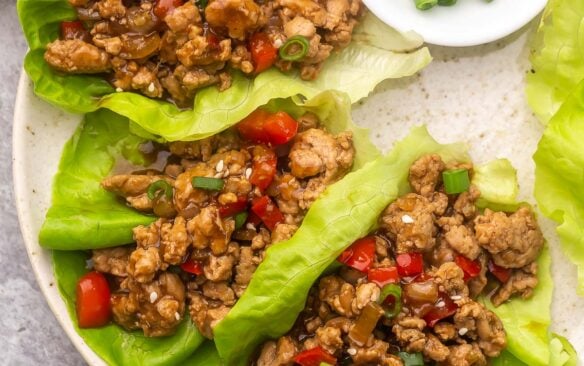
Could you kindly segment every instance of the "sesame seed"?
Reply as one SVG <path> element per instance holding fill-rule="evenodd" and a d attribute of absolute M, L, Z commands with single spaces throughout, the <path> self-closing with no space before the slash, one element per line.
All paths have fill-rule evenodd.
<path fill-rule="evenodd" d="M 224 162 L 225 161 L 221 160 L 217 163 L 216 168 L 216 170 L 218 173 L 223 171 L 224 167 Z"/>
<path fill-rule="evenodd" d="M 436 305 L 436 307 L 441 308 L 445 306 L 445 302 L 443 301 L 439 301 Z"/>
<path fill-rule="evenodd" d="M 451 299 L 455 301 L 458 300 L 462 299 L 463 298 L 459 295 L 454 295 L 450 297 Z"/>
<path fill-rule="evenodd" d="M 154 303 L 158 298 L 158 294 L 155 292 L 151 292 L 150 295 L 150 303 Z"/>
<path fill-rule="evenodd" d="M 175 312 L 175 318 L 177 321 L 180 320 L 180 314 L 177 312 Z"/>
<path fill-rule="evenodd" d="M 408 215 L 403 215 L 402 218 L 402 222 L 406 224 L 409 224 L 414 223 L 414 219 L 410 216 Z"/>
<path fill-rule="evenodd" d="M 274 46 L 275 48 L 279 48 L 283 45 L 283 41 L 280 39 L 276 39 L 274 42 Z"/>
<path fill-rule="evenodd" d="M 247 168 L 245 172 L 245 175 L 246 179 L 249 179 L 252 173 L 252 169 L 251 168 Z"/>
<path fill-rule="evenodd" d="M 155 86 L 153 82 L 151 82 L 148 87 L 148 91 L 151 93 L 155 91 Z"/>
<path fill-rule="evenodd" d="M 116 88 L 116 92 L 120 93 L 118 92 L 123 92 L 123 89 L 119 87 Z"/>
<path fill-rule="evenodd" d="M 458 332 L 460 336 L 464 336 L 468 331 L 468 329 L 466 328 L 460 328 Z"/>
<path fill-rule="evenodd" d="M 348 348 L 347 351 L 348 354 L 352 356 L 356 355 L 357 352 L 356 349 L 352 348 Z"/>
<path fill-rule="evenodd" d="M 254 225 L 251 223 L 247 223 L 246 226 L 246 228 L 250 230 L 254 230 L 256 229 Z"/>

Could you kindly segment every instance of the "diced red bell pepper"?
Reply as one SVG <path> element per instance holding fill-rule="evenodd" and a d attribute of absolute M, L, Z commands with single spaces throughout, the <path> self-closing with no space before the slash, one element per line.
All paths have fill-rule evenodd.
<path fill-rule="evenodd" d="M 79 328 L 90 328 L 104 326 L 109 322 L 111 317 L 110 294 L 109 285 L 104 275 L 98 271 L 94 271 L 86 274 L 79 279 L 76 288 L 76 309 Z"/>
<path fill-rule="evenodd" d="M 439 321 L 455 314 L 458 308 L 458 306 L 452 301 L 448 295 L 444 294 L 440 294 L 437 304 L 444 305 L 439 307 L 435 305 L 423 318 L 429 327 L 433 327 Z"/>
<path fill-rule="evenodd" d="M 242 137 L 247 140 L 258 143 L 263 143 L 267 144 L 271 142 L 268 135 L 264 129 L 264 125 L 271 113 L 263 109 L 259 108 L 253 112 L 237 124 L 237 128 Z"/>
<path fill-rule="evenodd" d="M 375 260 L 375 236 L 369 236 L 357 240 L 339 256 L 338 261 L 345 264 L 350 267 L 362 272 L 367 272 Z"/>
<path fill-rule="evenodd" d="M 335 357 L 327 352 L 322 347 L 318 346 L 317 347 L 304 351 L 300 353 L 294 357 L 294 362 L 302 366 L 320 366 L 321 363 L 326 363 L 331 365 L 335 365 L 337 361 Z"/>
<path fill-rule="evenodd" d="M 280 145 L 288 142 L 297 134 L 298 128 L 298 122 L 287 113 L 282 111 L 280 111 L 268 117 L 268 118 L 264 125 L 264 130 L 267 134 L 271 143 L 274 145 Z"/>
<path fill-rule="evenodd" d="M 251 209 L 262 221 L 269 230 L 273 230 L 277 224 L 283 222 L 284 218 L 282 214 L 276 204 L 267 196 L 262 196 L 262 197 L 255 199 L 252 203 Z"/>
<path fill-rule="evenodd" d="M 414 276 L 419 274 L 423 272 L 423 258 L 421 253 L 413 252 L 409 253 L 398 254 L 396 257 L 397 268 L 399 275 L 403 277 L 408 276 Z"/>
<path fill-rule="evenodd" d="M 180 265 L 180 267 L 183 271 L 196 275 L 201 275 L 203 272 L 203 267 L 201 263 L 197 261 L 190 259 Z"/>
<path fill-rule="evenodd" d="M 242 196 L 235 202 L 234 202 L 219 206 L 219 213 L 222 218 L 229 217 L 241 212 L 245 211 L 247 207 L 247 198 Z"/>
<path fill-rule="evenodd" d="M 270 185 L 273 180 L 276 173 L 277 163 L 277 158 L 275 152 L 263 145 L 255 145 L 252 152 L 253 160 L 252 173 L 249 180 L 254 185 L 263 191 Z"/>
<path fill-rule="evenodd" d="M 248 213 L 248 217 L 246 223 L 249 223 L 256 227 L 262 222 L 261 218 L 252 211 Z"/>
<path fill-rule="evenodd" d="M 400 279 L 398 272 L 396 267 L 383 267 L 379 268 L 370 268 L 367 274 L 368 281 L 377 284 L 381 288 L 388 284 L 394 283 L 398 283 Z"/>
<path fill-rule="evenodd" d="M 481 263 L 477 260 L 473 261 L 466 257 L 461 255 L 457 255 L 455 259 L 455 263 L 461 268 L 464 274 L 464 281 L 468 281 L 473 278 L 478 276 L 481 271 Z"/>
<path fill-rule="evenodd" d="M 502 283 L 506 283 L 509 279 L 511 275 L 511 270 L 506 268 L 501 267 L 497 265 L 491 260 L 488 263 L 488 270 Z"/>
<path fill-rule="evenodd" d="M 275 62 L 277 58 L 277 54 L 278 50 L 274 46 L 269 36 L 265 33 L 256 33 L 251 36 L 249 43 L 249 47 L 251 54 L 252 62 L 254 66 L 254 72 L 257 74 L 271 67 Z"/>
<path fill-rule="evenodd" d="M 183 5 L 183 0 L 157 0 L 153 11 L 156 16 L 161 19 L 165 19 L 164 18 L 168 13 L 169 12 L 182 5 Z"/>
<path fill-rule="evenodd" d="M 82 39 L 87 36 L 87 32 L 82 22 L 80 21 L 63 21 L 60 25 L 60 29 L 61 39 L 66 40 Z"/>

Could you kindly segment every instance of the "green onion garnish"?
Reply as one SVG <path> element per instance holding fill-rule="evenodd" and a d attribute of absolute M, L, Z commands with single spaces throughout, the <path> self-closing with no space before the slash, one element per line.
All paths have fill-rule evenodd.
<path fill-rule="evenodd" d="M 167 181 L 163 180 L 159 180 L 151 184 L 150 184 L 147 190 L 147 195 L 150 200 L 154 200 L 156 198 L 160 198 L 163 193 L 168 200 L 172 199 L 173 192 L 173 188 Z"/>
<path fill-rule="evenodd" d="M 401 310 L 401 298 L 402 292 L 401 287 L 397 284 L 388 284 L 383 287 L 381 291 L 378 303 L 381 304 L 385 312 L 385 316 L 388 318 L 391 318 L 397 315 Z"/>
<path fill-rule="evenodd" d="M 308 52 L 309 48 L 309 42 L 307 38 L 301 35 L 297 35 L 290 38 L 280 47 L 279 51 L 279 55 L 281 59 L 288 61 L 297 61 L 305 57 Z"/>
<path fill-rule="evenodd" d="M 457 0 L 438 0 L 438 5 L 443 6 L 451 6 L 455 4 L 456 4 Z"/>
<path fill-rule="evenodd" d="M 438 0 L 414 0 L 416 8 L 420 10 L 427 10 L 437 5 L 438 4 Z"/>
<path fill-rule="evenodd" d="M 195 2 L 200 8 L 205 9 L 207 7 L 208 1 L 209 0 L 195 0 Z"/>
<path fill-rule="evenodd" d="M 469 189 L 470 183 L 468 171 L 467 169 L 456 169 L 452 170 L 447 170 L 442 173 L 444 185 L 446 193 L 451 194 L 456 194 L 461 193 Z"/>
<path fill-rule="evenodd" d="M 195 188 L 214 191 L 218 191 L 222 190 L 225 184 L 223 180 L 218 178 L 202 177 L 194 177 L 191 182 L 193 187 Z"/>
<path fill-rule="evenodd" d="M 244 212 L 237 213 L 234 217 L 235 221 L 235 229 L 240 229 L 245 223 L 247 219 L 248 215 L 248 213 L 244 211 Z"/>
<path fill-rule="evenodd" d="M 399 352 L 398 355 L 402 360 L 404 362 L 404 366 L 424 366 L 424 360 L 422 354 L 418 352 L 416 353 Z"/>

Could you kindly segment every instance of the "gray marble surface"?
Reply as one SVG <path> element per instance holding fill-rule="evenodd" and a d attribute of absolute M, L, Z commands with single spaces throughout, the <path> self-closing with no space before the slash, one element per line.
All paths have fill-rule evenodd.
<path fill-rule="evenodd" d="M 12 116 L 17 84 L 26 47 L 17 18 L 15 0 L 0 0 L 0 137 L 0 306 L 0 342 L 1 352 L 0 365 L 85 365 L 84 361 L 66 336 L 47 305 L 38 287 L 25 250 L 16 215 L 12 178 Z"/>

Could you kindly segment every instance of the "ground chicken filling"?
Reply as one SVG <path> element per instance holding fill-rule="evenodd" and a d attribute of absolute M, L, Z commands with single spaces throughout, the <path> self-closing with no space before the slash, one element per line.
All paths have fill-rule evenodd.
<path fill-rule="evenodd" d="M 526 206 L 512 213 L 477 210 L 475 203 L 481 194 L 473 185 L 460 194 L 446 194 L 443 173 L 457 170 L 473 173 L 469 164 L 446 164 L 435 154 L 417 160 L 410 169 L 409 180 L 413 192 L 399 198 L 387 207 L 380 218 L 378 231 L 356 242 L 338 258 L 343 265 L 334 274 L 322 277 L 310 291 L 306 305 L 293 328 L 286 336 L 264 343 L 255 362 L 259 366 L 272 365 L 415 365 L 433 364 L 460 366 L 487 365 L 489 358 L 497 357 L 506 346 L 506 334 L 501 320 L 476 299 L 479 294 L 490 294 L 493 305 L 498 306 L 513 296 L 530 297 L 538 282 L 536 259 L 543 246 L 543 237 L 532 212 Z"/>
<path fill-rule="evenodd" d="M 107 275 L 111 289 L 111 308 L 114 322 L 129 330 L 141 329 L 147 337 L 172 335 L 188 311 L 192 320 L 204 336 L 212 339 L 214 326 L 226 315 L 244 291 L 268 247 L 291 237 L 299 226 L 308 208 L 326 187 L 344 176 L 352 167 L 355 152 L 350 131 L 332 135 L 323 129 L 315 115 L 308 113 L 295 120 L 284 112 L 272 113 L 259 109 L 232 129 L 210 138 L 193 142 L 174 142 L 162 147 L 163 151 L 156 154 L 167 158 L 161 171 L 153 169 L 108 177 L 101 183 L 105 189 L 117 194 L 136 210 L 160 217 L 149 226 L 138 226 L 133 231 L 135 244 L 93 251 L 92 261 L 94 270 Z M 271 125 L 288 126 L 281 130 L 265 127 Z"/>
<path fill-rule="evenodd" d="M 317 77 L 324 61 L 334 52 L 346 47 L 351 40 L 352 33 L 363 11 L 361 0 L 215 0 L 205 1 L 161 0 L 68 0 L 76 9 L 79 20 L 62 22 L 60 39 L 48 44 L 44 58 L 50 66 L 59 71 L 72 74 L 104 74 L 117 91 L 134 91 L 152 98 L 170 99 L 183 108 L 190 105 L 198 89 L 215 84 L 223 91 L 231 86 L 231 69 L 236 69 L 247 75 L 257 74 L 274 65 L 284 72 L 297 67 L 302 79 L 311 80 Z"/>

